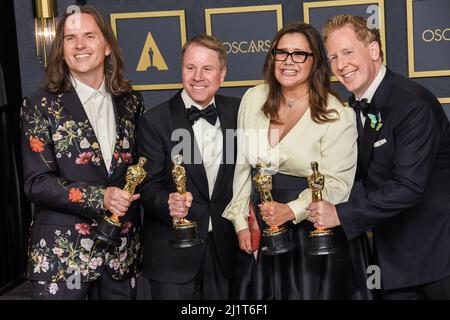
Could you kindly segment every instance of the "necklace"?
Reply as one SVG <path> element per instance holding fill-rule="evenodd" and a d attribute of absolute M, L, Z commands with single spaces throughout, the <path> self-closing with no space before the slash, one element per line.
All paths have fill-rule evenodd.
<path fill-rule="evenodd" d="M 290 110 L 294 105 L 295 103 L 303 98 L 310 93 L 309 92 L 308 90 L 307 92 L 300 97 L 296 99 L 292 100 L 287 98 L 285 98 L 287 101 L 287 106 Z"/>

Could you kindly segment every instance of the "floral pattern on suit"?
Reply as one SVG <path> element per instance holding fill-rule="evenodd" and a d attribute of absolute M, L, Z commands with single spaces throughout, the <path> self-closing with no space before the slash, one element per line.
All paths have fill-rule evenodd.
<path fill-rule="evenodd" d="M 139 93 L 132 92 L 120 97 L 113 97 L 116 123 L 116 138 L 110 170 L 107 172 L 98 140 L 75 91 L 57 94 L 38 91 L 30 99 L 25 98 L 21 109 L 22 131 L 22 149 L 24 169 L 24 188 L 31 202 L 35 202 L 35 211 L 31 230 L 28 272 L 30 279 L 49 282 L 49 293 L 56 292 L 55 283 L 68 280 L 71 274 L 68 269 L 79 273 L 82 282 L 92 281 L 99 277 L 105 267 L 114 279 L 120 280 L 128 278 L 134 283 L 140 267 L 141 254 L 140 233 L 141 228 L 138 205 L 131 208 L 122 221 L 125 225 L 121 237 L 122 244 L 116 248 L 109 248 L 93 238 L 92 229 L 97 224 L 96 220 L 104 214 L 103 199 L 105 190 L 109 186 L 124 187 L 127 166 L 133 162 L 136 133 L 135 123 L 144 110 L 143 100 Z"/>

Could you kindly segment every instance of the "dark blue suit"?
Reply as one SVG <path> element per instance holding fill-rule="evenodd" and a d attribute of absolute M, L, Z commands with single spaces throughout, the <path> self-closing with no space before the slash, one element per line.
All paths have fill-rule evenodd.
<path fill-rule="evenodd" d="M 384 290 L 403 288 L 421 285 L 446 278 L 450 275 L 450 125 L 441 105 L 435 97 L 425 88 L 387 69 L 385 77 L 376 91 L 371 103 L 381 115 L 383 125 L 378 132 L 366 122 L 359 150 L 360 156 L 358 161 L 359 177 L 352 190 L 349 202 L 336 205 L 337 212 L 347 237 L 351 239 L 371 228 L 374 232 L 374 242 L 381 270 L 382 286 Z"/>

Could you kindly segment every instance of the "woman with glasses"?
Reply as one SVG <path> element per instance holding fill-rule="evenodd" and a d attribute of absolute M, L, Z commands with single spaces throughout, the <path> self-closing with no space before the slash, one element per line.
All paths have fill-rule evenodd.
<path fill-rule="evenodd" d="M 238 118 L 238 133 L 237 162 L 234 175 L 233 198 L 222 216 L 233 222 L 242 251 L 237 278 L 237 297 L 243 299 L 367 299 L 364 289 L 359 290 L 358 285 L 365 273 L 362 267 L 357 272 L 353 265 L 348 244 L 341 229 L 333 229 L 336 253 L 329 255 L 309 255 L 305 253 L 309 248 L 309 234 L 314 228 L 305 209 L 312 200 L 311 191 L 308 187 L 307 179 L 312 173 L 311 162 L 317 162 L 324 179 L 322 194 L 323 198 L 333 203 L 345 201 L 349 196 L 356 170 L 357 152 L 357 132 L 354 111 L 350 108 L 345 108 L 331 90 L 330 83 L 331 75 L 320 34 L 311 26 L 304 23 L 294 23 L 283 28 L 276 34 L 264 64 L 264 84 L 250 89 L 243 95 Z M 277 253 L 267 249 L 264 236 L 259 236 L 258 229 L 262 231 L 270 227 L 278 226 L 278 230 L 287 230 L 288 240 Z M 271 174 L 271 193 L 273 201 L 261 205 L 260 195 L 253 181 L 260 181 L 257 168 L 266 167 L 265 173 Z"/>

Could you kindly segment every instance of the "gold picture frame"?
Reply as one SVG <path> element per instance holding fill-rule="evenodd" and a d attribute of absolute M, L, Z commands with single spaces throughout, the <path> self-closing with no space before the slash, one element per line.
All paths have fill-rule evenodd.
<path fill-rule="evenodd" d="M 117 20 L 126 19 L 153 18 L 170 17 L 179 17 L 180 21 L 181 48 L 185 44 L 187 40 L 185 10 L 171 10 L 169 11 L 162 11 L 142 12 L 114 13 L 110 14 L 111 24 L 114 34 L 118 39 L 117 28 Z M 183 88 L 183 83 L 169 83 L 167 84 L 155 84 L 133 85 L 133 90 L 158 90 L 175 89 L 179 89 Z"/>
<path fill-rule="evenodd" d="M 431 77 L 450 76 L 450 70 L 441 70 L 419 71 L 415 71 L 415 64 L 414 41 L 414 32 L 413 9 L 413 0 L 407 0 L 406 4 L 407 14 L 407 33 L 408 55 L 408 73 L 410 78 L 427 77 Z"/>
<path fill-rule="evenodd" d="M 213 36 L 212 23 L 212 15 L 219 14 L 246 13 L 256 12 L 275 11 L 277 19 L 277 31 L 283 27 L 283 23 L 282 4 L 276 4 L 272 5 L 250 6 L 235 7 L 215 8 L 205 9 L 205 16 L 206 34 Z M 222 87 L 252 86 L 261 84 L 265 81 L 261 79 L 254 79 L 256 80 L 228 81 L 224 81 L 221 86 Z"/>

